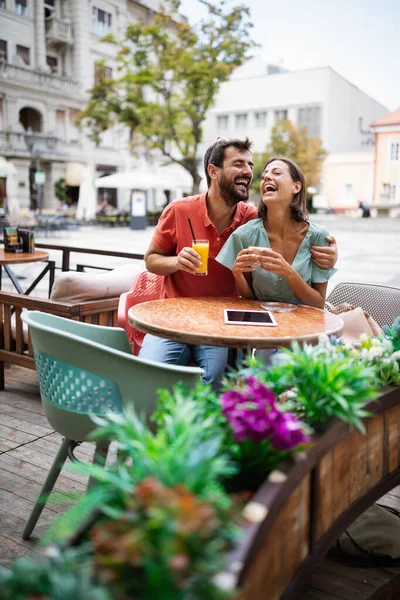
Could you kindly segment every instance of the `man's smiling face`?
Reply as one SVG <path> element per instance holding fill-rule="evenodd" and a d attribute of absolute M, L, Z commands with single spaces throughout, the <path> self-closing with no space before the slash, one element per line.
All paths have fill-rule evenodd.
<path fill-rule="evenodd" d="M 253 174 L 252 170 L 253 166 L 252 155 L 250 151 L 246 150 L 241 150 L 232 146 L 225 149 L 223 166 L 218 169 L 219 173 L 218 179 L 219 193 L 228 206 L 233 206 L 239 202 L 247 200 L 249 196 L 249 190 Z"/>

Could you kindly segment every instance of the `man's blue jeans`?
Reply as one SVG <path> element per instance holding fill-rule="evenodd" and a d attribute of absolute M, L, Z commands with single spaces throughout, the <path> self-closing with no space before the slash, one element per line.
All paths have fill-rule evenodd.
<path fill-rule="evenodd" d="M 228 357 L 228 348 L 199 345 L 190 345 L 161 338 L 150 334 L 145 335 L 141 349 L 139 353 L 139 357 L 159 362 L 177 365 L 187 365 L 194 360 L 204 371 L 202 377 L 203 383 L 208 383 L 213 384 L 214 389 L 218 388 L 221 376 L 227 365 Z"/>

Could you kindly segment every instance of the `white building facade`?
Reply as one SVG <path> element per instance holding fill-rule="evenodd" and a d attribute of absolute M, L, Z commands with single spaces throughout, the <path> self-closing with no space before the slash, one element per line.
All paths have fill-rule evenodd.
<path fill-rule="evenodd" d="M 249 137 L 254 143 L 253 151 L 264 152 L 269 141 L 272 127 L 280 119 L 289 119 L 297 126 L 306 125 L 309 136 L 321 138 L 325 149 L 330 153 L 358 152 L 370 149 L 373 142 L 373 134 L 369 129 L 369 124 L 387 112 L 387 108 L 377 102 L 350 83 L 329 67 L 288 72 L 278 68 L 272 68 L 259 62 L 251 66 L 251 60 L 248 65 L 238 68 L 228 82 L 222 84 L 214 106 L 210 111 L 204 129 L 204 147 L 208 147 L 218 137 Z"/>
<path fill-rule="evenodd" d="M 79 111 L 85 107 L 89 90 L 95 82 L 96 72 L 95 62 L 103 58 L 110 77 L 115 69 L 113 46 L 99 41 L 106 34 L 123 32 L 129 22 L 150 19 L 160 0 L 0 0 L 0 155 L 13 163 L 17 170 L 17 194 L 20 207 L 38 208 L 39 199 L 42 208 L 56 208 L 60 204 L 54 193 L 55 182 L 64 177 L 71 186 L 68 191 L 74 201 L 77 197 L 79 181 L 84 166 L 91 165 L 98 176 L 125 169 L 129 164 L 128 135 L 126 131 L 108 131 L 104 133 L 100 147 L 96 147 L 76 126 L 75 122 Z M 38 200 L 34 174 L 37 170 L 45 173 L 45 183 L 42 195 Z M 113 204 L 122 208 L 122 197 L 118 202 L 117 191 L 109 191 Z"/>

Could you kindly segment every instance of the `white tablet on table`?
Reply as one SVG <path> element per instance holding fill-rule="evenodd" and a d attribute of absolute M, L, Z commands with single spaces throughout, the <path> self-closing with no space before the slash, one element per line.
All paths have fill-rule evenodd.
<path fill-rule="evenodd" d="M 224 320 L 226 324 L 241 325 L 250 325 L 273 326 L 277 326 L 275 319 L 269 311 L 261 310 L 246 310 L 228 309 L 224 309 Z"/>

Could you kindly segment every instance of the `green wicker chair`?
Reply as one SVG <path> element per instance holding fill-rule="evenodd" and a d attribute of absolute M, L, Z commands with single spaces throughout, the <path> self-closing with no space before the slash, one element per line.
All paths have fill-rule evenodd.
<path fill-rule="evenodd" d="M 21 317 L 28 325 L 33 347 L 42 401 L 47 419 L 52 427 L 64 437 L 58 452 L 23 532 L 23 539 L 29 538 L 45 505 L 47 499 L 56 482 L 67 457 L 72 454 L 77 441 L 86 441 L 89 433 L 96 427 L 89 415 L 104 415 L 109 411 L 117 413 L 122 411 L 124 406 L 132 405 L 139 415 L 149 416 L 154 411 L 158 388 L 170 388 L 180 380 L 190 388 L 201 378 L 201 368 L 169 365 L 141 359 L 133 355 L 124 330 L 83 323 L 36 311 L 25 311 Z M 108 449 L 108 442 L 96 444 L 94 462 L 104 464 Z"/>

